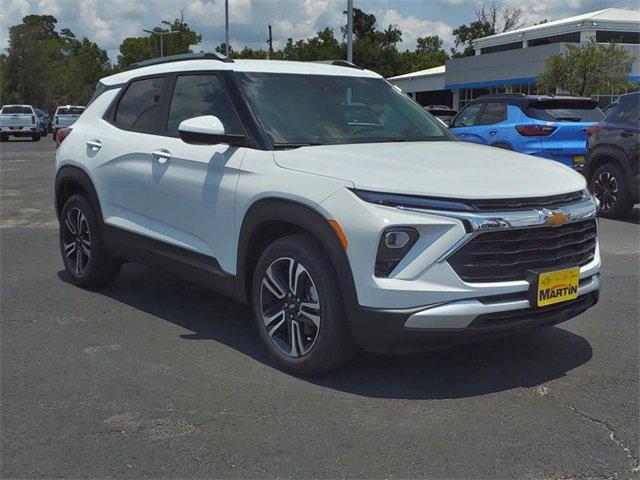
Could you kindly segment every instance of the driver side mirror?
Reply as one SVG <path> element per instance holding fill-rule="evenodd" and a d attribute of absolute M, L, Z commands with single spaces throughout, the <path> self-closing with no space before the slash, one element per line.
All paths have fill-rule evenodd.
<path fill-rule="evenodd" d="M 178 132 L 180 137 L 185 143 L 194 144 L 207 144 L 211 145 L 224 143 L 233 146 L 238 146 L 243 144 L 245 139 L 244 135 L 234 135 L 225 133 L 225 129 L 221 121 L 216 116 L 210 115 L 204 115 L 187 119 L 181 122 L 178 127 Z"/>

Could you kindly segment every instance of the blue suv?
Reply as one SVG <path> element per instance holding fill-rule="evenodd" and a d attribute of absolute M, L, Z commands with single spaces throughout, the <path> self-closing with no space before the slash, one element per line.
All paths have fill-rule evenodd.
<path fill-rule="evenodd" d="M 498 94 L 480 97 L 467 104 L 456 116 L 451 123 L 450 129 L 460 140 L 488 145 L 555 160 L 579 170 L 583 168 L 586 151 L 587 128 L 601 120 L 604 116 L 596 101 L 586 98 L 559 96 L 534 96 L 522 94 Z"/>

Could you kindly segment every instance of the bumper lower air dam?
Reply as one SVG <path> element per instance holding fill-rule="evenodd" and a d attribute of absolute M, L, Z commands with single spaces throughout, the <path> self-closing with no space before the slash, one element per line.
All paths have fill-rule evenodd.
<path fill-rule="evenodd" d="M 594 275 L 581 285 L 577 299 L 543 307 L 531 307 L 528 300 L 524 299 L 483 303 L 478 299 L 463 300 L 431 307 L 406 310 L 388 310 L 359 308 L 357 313 L 350 318 L 354 335 L 359 344 L 367 351 L 382 353 L 406 353 L 439 349 L 512 334 L 532 331 L 539 328 L 552 326 L 568 320 L 579 315 L 598 302 L 600 284 L 598 275 Z"/>

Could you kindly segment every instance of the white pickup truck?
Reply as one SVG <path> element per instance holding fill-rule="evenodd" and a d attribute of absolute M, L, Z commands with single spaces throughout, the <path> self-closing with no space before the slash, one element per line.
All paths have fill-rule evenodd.
<path fill-rule="evenodd" d="M 55 140 L 57 130 L 71 126 L 80 116 L 84 112 L 85 108 L 84 106 L 77 106 L 68 105 L 64 106 L 58 106 L 55 112 L 53 122 L 53 136 Z"/>
<path fill-rule="evenodd" d="M 34 141 L 40 141 L 40 134 L 35 111 L 31 105 L 4 105 L 0 110 L 0 141 L 4 142 L 8 140 L 9 136 L 22 137 L 30 137 Z"/>

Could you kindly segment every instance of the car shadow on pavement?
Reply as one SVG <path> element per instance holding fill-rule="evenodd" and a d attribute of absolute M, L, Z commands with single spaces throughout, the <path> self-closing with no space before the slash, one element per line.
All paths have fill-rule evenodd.
<path fill-rule="evenodd" d="M 640 224 L 640 207 L 636 206 L 635 206 L 631 212 L 628 217 L 619 219 L 620 221 L 628 223 Z"/>
<path fill-rule="evenodd" d="M 406 399 L 445 399 L 471 397 L 523 387 L 533 387 L 565 375 L 571 370 L 589 361 L 592 356 L 591 346 L 585 338 L 558 327 L 541 330 L 531 336 L 513 336 L 487 342 L 459 346 L 449 349 L 409 355 L 378 355 L 363 353 L 350 364 L 341 370 L 318 377 L 300 379 L 320 386 L 367 397 Z M 139 310 L 192 331 L 179 336 L 185 340 L 212 340 L 230 347 L 270 367 L 278 369 L 261 344 L 254 328 L 249 308 L 205 288 L 185 282 L 166 273 L 135 264 L 126 264 L 114 285 L 96 292 Z M 61 270 L 57 277 L 66 282 L 70 282 L 67 273 Z"/>

